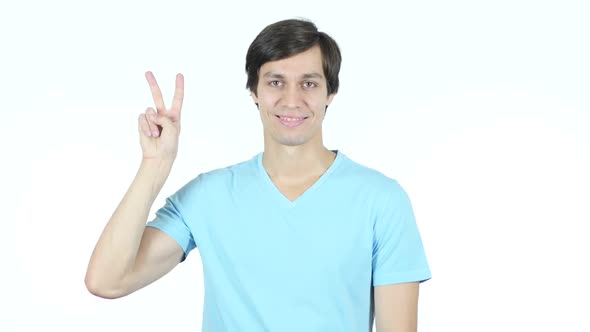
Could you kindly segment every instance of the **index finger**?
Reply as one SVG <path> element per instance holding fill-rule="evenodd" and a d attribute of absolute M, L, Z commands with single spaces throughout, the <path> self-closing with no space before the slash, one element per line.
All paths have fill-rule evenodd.
<path fill-rule="evenodd" d="M 165 106 L 161 91 L 153 74 L 150 70 L 145 73 L 145 76 L 148 82 L 157 111 L 158 114 L 165 114 L 166 109 Z"/>
<path fill-rule="evenodd" d="M 172 104 L 171 112 L 176 119 L 178 120 L 180 116 L 180 112 L 182 107 L 184 95 L 184 78 L 182 74 L 178 73 L 176 77 L 176 82 L 175 91 Z"/>

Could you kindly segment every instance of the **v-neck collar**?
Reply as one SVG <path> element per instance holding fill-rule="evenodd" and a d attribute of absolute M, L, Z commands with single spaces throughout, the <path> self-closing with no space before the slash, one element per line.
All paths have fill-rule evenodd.
<path fill-rule="evenodd" d="M 342 154 L 339 150 L 330 150 L 336 154 L 335 159 L 325 172 L 309 188 L 293 201 L 291 201 L 285 196 L 284 196 L 272 181 L 262 163 L 264 152 L 259 153 L 257 157 L 257 163 L 260 175 L 264 183 L 266 188 L 272 196 L 276 197 L 276 201 L 283 207 L 288 208 L 293 208 L 303 201 L 322 185 L 330 175 L 337 168 L 344 156 Z"/>

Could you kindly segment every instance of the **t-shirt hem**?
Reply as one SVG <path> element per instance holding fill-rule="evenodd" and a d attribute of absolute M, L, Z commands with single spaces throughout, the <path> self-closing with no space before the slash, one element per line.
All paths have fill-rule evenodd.
<path fill-rule="evenodd" d="M 431 274 L 429 270 L 414 270 L 416 271 L 399 272 L 377 276 L 373 276 L 373 286 L 379 286 L 384 285 L 410 282 L 419 282 L 421 283 L 431 279 Z"/>
<path fill-rule="evenodd" d="M 163 226 L 158 224 L 157 222 L 152 222 L 154 223 L 150 223 L 146 224 L 146 227 L 151 227 L 159 230 L 163 232 L 169 236 L 176 241 L 176 243 L 180 246 L 183 251 L 183 256 L 181 260 L 181 262 L 185 260 L 188 254 L 191 249 L 187 245 L 186 247 L 182 244 L 188 242 L 186 241 L 181 241 L 184 239 L 180 239 L 176 237 L 173 231 Z"/>

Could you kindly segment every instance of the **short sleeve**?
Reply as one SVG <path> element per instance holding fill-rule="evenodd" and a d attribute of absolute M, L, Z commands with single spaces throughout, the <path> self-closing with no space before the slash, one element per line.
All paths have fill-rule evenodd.
<path fill-rule="evenodd" d="M 430 272 L 422 242 L 408 195 L 396 181 L 393 190 L 389 190 L 387 197 L 383 202 L 375 218 L 373 238 L 373 258 L 372 262 L 373 274 L 373 286 L 410 282 L 422 282 L 431 278 Z"/>
<path fill-rule="evenodd" d="M 180 209 L 181 205 L 179 201 L 179 197 L 180 192 L 178 192 L 167 198 L 164 206 L 157 210 L 155 218 L 147 223 L 146 227 L 152 227 L 162 231 L 173 238 L 185 252 L 181 260 L 184 261 L 191 250 L 195 248 L 196 245 L 190 229 L 186 223 L 183 215 Z"/>

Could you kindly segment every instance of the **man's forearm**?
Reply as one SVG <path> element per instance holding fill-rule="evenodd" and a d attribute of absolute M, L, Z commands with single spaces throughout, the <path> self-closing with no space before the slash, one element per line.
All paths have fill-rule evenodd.
<path fill-rule="evenodd" d="M 157 196 L 164 184 L 170 172 L 173 161 L 147 160 L 143 161 L 131 185 L 105 227 L 99 239 L 91 256 L 86 276 L 87 287 L 92 291 L 115 295 L 121 290 L 121 282 L 126 274 L 133 268 L 149 212 Z"/>

